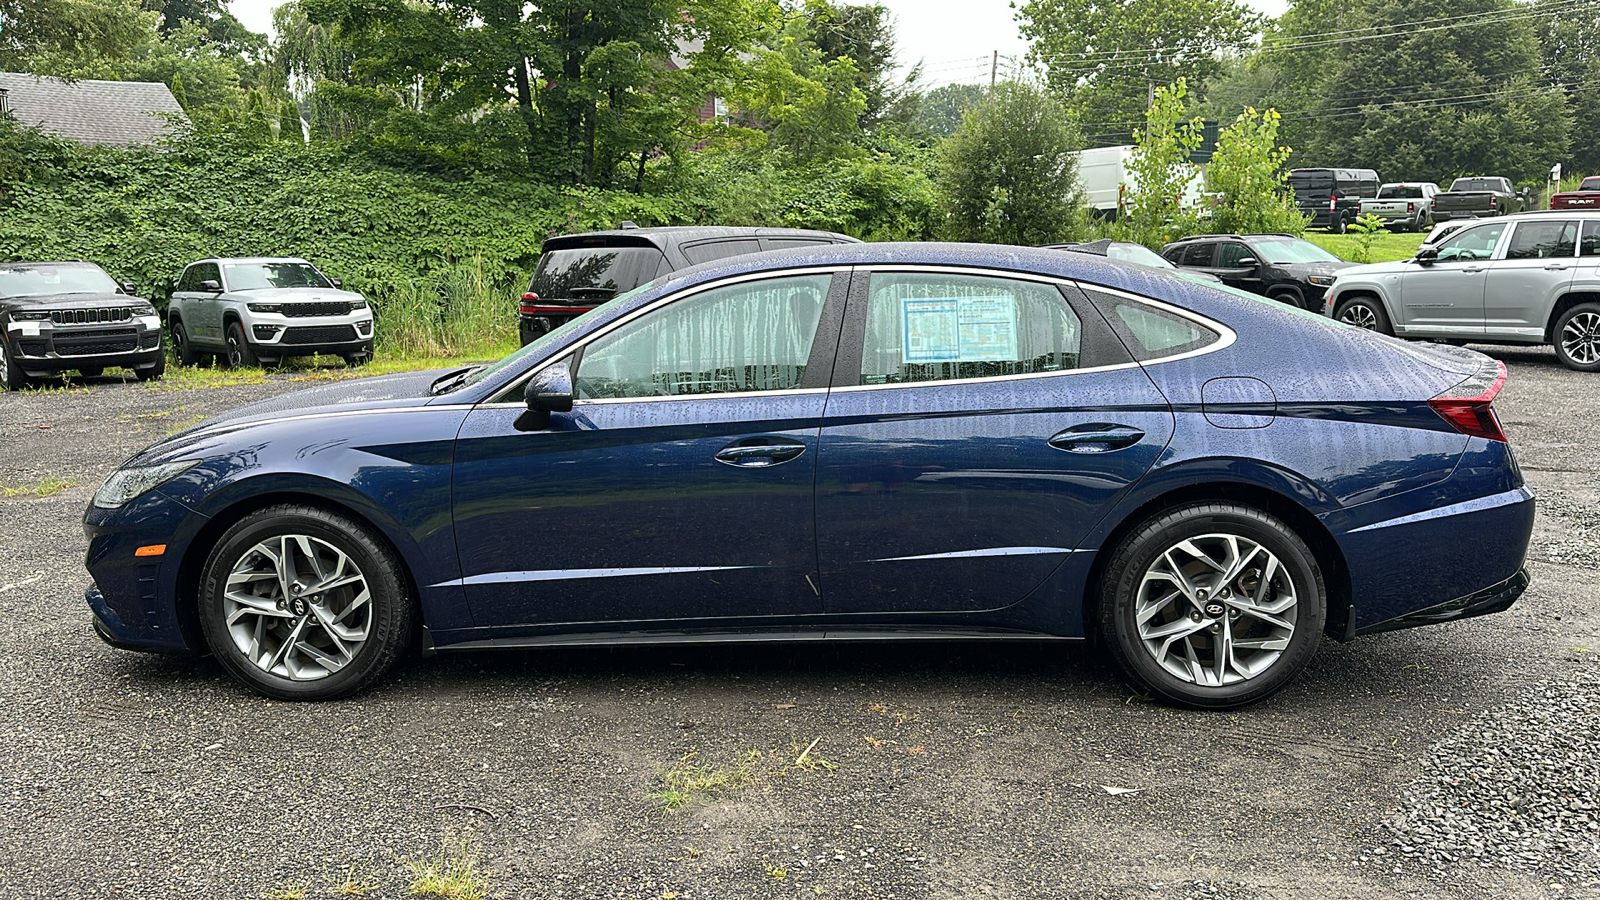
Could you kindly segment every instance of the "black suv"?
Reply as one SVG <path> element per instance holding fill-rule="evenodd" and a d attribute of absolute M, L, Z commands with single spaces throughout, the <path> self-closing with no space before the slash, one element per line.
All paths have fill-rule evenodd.
<path fill-rule="evenodd" d="M 755 252 L 857 242 L 855 238 L 831 232 L 794 229 L 737 227 L 639 227 L 625 221 L 618 230 L 552 237 L 543 243 L 539 263 L 519 306 L 519 331 L 523 346 L 557 326 L 651 280 L 692 265 Z"/>
<path fill-rule="evenodd" d="M 134 295 L 135 285 L 116 282 L 95 264 L 82 262 L 0 262 L 0 387 L 14 390 L 26 386 L 30 378 L 75 369 L 85 377 L 97 377 L 108 367 L 129 367 L 141 381 L 162 376 L 165 367 L 160 318 L 151 303 Z"/>
<path fill-rule="evenodd" d="M 1360 216 L 1360 199 L 1377 197 L 1381 182 L 1377 173 L 1370 169 L 1321 168 L 1296 168 L 1289 171 L 1287 183 L 1293 189 L 1297 208 L 1303 213 L 1312 217 L 1310 224 L 1317 227 L 1325 227 L 1336 233 L 1342 233 Z"/>
<path fill-rule="evenodd" d="M 1185 238 L 1165 246 L 1161 255 L 1180 268 L 1204 272 L 1215 276 L 1228 285 L 1308 310 L 1321 311 L 1323 298 L 1337 271 L 1355 264 L 1343 261 L 1307 240 L 1284 234 L 1212 235 Z"/>

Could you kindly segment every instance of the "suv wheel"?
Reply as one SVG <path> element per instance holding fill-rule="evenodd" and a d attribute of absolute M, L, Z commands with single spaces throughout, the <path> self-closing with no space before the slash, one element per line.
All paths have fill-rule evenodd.
<path fill-rule="evenodd" d="M 133 370 L 138 381 L 143 382 L 161 378 L 164 374 L 166 367 L 166 356 L 160 356 L 154 364 Z"/>
<path fill-rule="evenodd" d="M 227 326 L 226 337 L 227 352 L 226 357 L 229 366 L 234 368 L 253 367 L 259 364 L 253 348 L 248 341 L 240 323 L 232 320 Z"/>
<path fill-rule="evenodd" d="M 0 334 L 0 388 L 13 391 L 19 390 L 29 385 L 29 379 L 16 364 L 12 359 L 8 341 L 4 336 Z"/>
<path fill-rule="evenodd" d="M 175 359 L 179 365 L 190 366 L 197 365 L 201 356 L 193 347 L 190 341 L 185 327 L 181 319 L 173 319 L 170 328 L 172 345 Z"/>
<path fill-rule="evenodd" d="M 1589 302 L 1576 305 L 1568 310 L 1557 320 L 1554 330 L 1554 348 L 1561 363 L 1570 369 L 1586 372 L 1600 372 L 1600 303 Z"/>
<path fill-rule="evenodd" d="M 1337 234 L 1344 234 L 1347 230 L 1347 222 L 1343 213 L 1336 213 L 1330 226 L 1330 231 Z"/>
<path fill-rule="evenodd" d="M 1343 323 L 1389 335 L 1393 334 L 1391 323 L 1381 303 L 1371 296 L 1361 295 L 1342 302 L 1335 311 L 1334 318 Z"/>

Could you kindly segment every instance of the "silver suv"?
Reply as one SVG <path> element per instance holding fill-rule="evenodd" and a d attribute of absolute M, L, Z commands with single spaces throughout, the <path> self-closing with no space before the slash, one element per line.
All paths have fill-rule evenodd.
<path fill-rule="evenodd" d="M 288 357 L 324 354 L 340 356 L 350 365 L 362 364 L 372 357 L 374 330 L 372 309 L 361 294 L 342 290 L 338 279 L 329 279 L 306 260 L 295 258 L 215 258 L 198 261 L 186 267 L 170 298 L 168 314 L 174 355 L 181 364 L 194 365 L 203 353 L 221 355 L 230 366 L 273 365 Z"/>
<path fill-rule="evenodd" d="M 1412 260 L 1354 267 L 1339 271 L 1326 299 L 1324 312 L 1343 322 L 1393 335 L 1446 341 L 1552 345 L 1560 362 L 1578 371 L 1600 372 L 1600 213 L 1560 210 L 1523 213 L 1467 224 L 1450 236 L 1423 246 Z"/>

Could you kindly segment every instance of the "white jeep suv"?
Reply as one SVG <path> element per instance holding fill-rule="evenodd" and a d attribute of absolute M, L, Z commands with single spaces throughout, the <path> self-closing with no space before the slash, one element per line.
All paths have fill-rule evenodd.
<path fill-rule="evenodd" d="M 1398 336 L 1460 342 L 1552 345 L 1560 362 L 1578 371 L 1600 372 L 1600 211 L 1550 210 L 1466 222 L 1457 232 L 1420 248 L 1412 260 L 1340 269 L 1325 301 L 1324 312 L 1344 322 Z"/>
<path fill-rule="evenodd" d="M 342 290 L 338 280 L 328 278 L 307 261 L 296 258 L 210 258 L 190 264 L 179 279 L 169 300 L 168 317 L 174 354 L 180 364 L 194 365 L 203 353 L 221 355 L 230 366 L 273 365 L 289 357 L 322 354 L 341 356 L 350 365 L 362 364 L 372 357 L 374 331 L 373 314 L 366 299 L 359 293 Z"/>

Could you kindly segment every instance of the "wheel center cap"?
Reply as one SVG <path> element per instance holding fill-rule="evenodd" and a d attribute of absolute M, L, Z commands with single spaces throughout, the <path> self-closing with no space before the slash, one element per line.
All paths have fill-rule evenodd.
<path fill-rule="evenodd" d="M 1213 601 L 1205 604 L 1203 608 L 1206 615 L 1212 618 L 1219 618 L 1224 615 L 1227 609 L 1225 604 L 1217 601 Z"/>
<path fill-rule="evenodd" d="M 296 596 L 290 600 L 289 606 L 291 611 L 297 616 L 305 616 L 308 612 L 310 607 L 304 597 Z"/>

